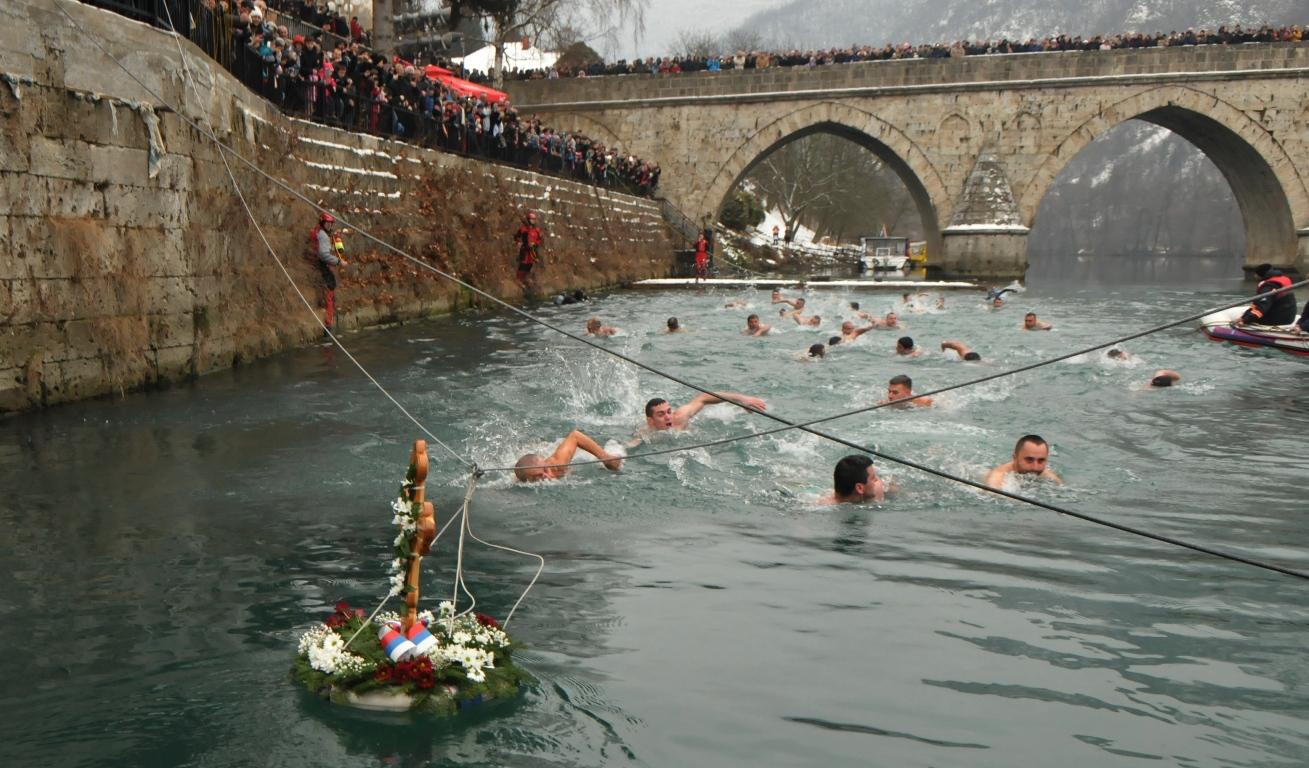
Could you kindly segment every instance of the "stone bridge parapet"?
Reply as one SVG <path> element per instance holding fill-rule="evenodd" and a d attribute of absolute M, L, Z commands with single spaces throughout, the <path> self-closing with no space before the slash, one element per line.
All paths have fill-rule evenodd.
<path fill-rule="evenodd" d="M 949 275 L 1020 276 L 1026 270 L 1026 241 L 1043 197 L 1064 165 L 1090 142 L 1126 120 L 1141 119 L 1166 127 L 1195 144 L 1215 163 L 1231 185 L 1246 227 L 1246 263 L 1270 262 L 1303 270 L 1309 257 L 1309 125 L 1309 44 L 1276 43 L 1002 55 L 871 62 L 749 71 L 561 79 L 511 83 L 510 96 L 521 112 L 542 114 L 553 127 L 585 133 L 663 166 L 661 189 L 670 202 L 698 221 L 712 223 L 731 189 L 764 157 L 787 143 L 821 131 L 843 136 L 875 152 L 905 181 L 926 230 L 930 262 Z"/>

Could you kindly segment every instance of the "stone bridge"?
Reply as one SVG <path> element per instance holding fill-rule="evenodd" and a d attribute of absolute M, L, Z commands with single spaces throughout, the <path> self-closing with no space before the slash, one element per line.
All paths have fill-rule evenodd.
<path fill-rule="evenodd" d="M 1246 264 L 1268 262 L 1305 271 L 1309 264 L 1309 45 L 1285 43 L 1033 54 L 874 62 L 754 71 L 543 80 L 510 84 L 511 98 L 522 113 L 539 113 L 551 127 L 577 130 L 662 165 L 662 194 L 696 221 L 713 222 L 732 188 L 769 153 L 804 136 L 824 132 L 848 138 L 880 156 L 905 181 L 926 230 L 930 263 L 949 275 L 1022 276 L 1027 266 L 1027 237 L 1047 190 L 1066 163 L 1090 142 L 1126 120 L 1141 119 L 1167 128 L 1195 144 L 1217 165 L 1231 186 L 1246 226 Z"/>

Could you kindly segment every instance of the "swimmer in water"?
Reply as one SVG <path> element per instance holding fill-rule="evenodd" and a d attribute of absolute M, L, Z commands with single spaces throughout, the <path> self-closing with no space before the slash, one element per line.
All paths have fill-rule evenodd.
<path fill-rule="evenodd" d="M 793 301 L 785 300 L 782 302 L 792 306 L 793 308 L 789 310 L 783 308 L 779 310 L 779 315 L 784 317 L 789 316 L 793 317 L 802 315 L 806 302 L 804 298 L 798 298 Z"/>
<path fill-rule="evenodd" d="M 795 312 L 789 314 L 798 325 L 806 326 L 817 327 L 821 324 L 821 317 L 817 315 L 806 317 L 799 314 L 798 310 Z"/>
<path fill-rule="evenodd" d="M 896 343 L 895 350 L 896 355 L 900 356 L 915 357 L 921 355 L 922 351 L 916 347 L 912 338 L 908 336 L 904 336 L 899 338 Z"/>
<path fill-rule="evenodd" d="M 861 310 L 859 302 L 851 301 L 849 303 L 849 307 L 857 317 L 867 320 L 871 320 L 872 316 L 867 312 Z"/>
<path fill-rule="evenodd" d="M 748 316 L 746 328 L 742 333 L 749 336 L 758 337 L 765 335 L 771 330 L 771 325 L 761 323 L 758 314 L 752 314 Z"/>
<path fill-rule="evenodd" d="M 1029 312 L 1024 315 L 1023 329 L 1030 331 L 1044 331 L 1051 330 L 1053 326 L 1049 323 L 1037 319 L 1036 313 Z"/>
<path fill-rule="evenodd" d="M 842 339 L 840 336 L 830 336 L 827 343 L 828 347 L 836 346 L 841 343 Z"/>
<path fill-rule="evenodd" d="M 1016 292 L 1015 288 L 1005 288 L 1001 289 L 995 288 L 989 288 L 987 291 L 987 301 L 990 302 L 993 309 L 1001 308 L 1004 304 L 1003 295 L 1009 292 Z"/>
<path fill-rule="evenodd" d="M 981 357 L 979 353 L 973 351 L 961 341 L 941 341 L 941 351 L 951 350 L 957 353 L 962 361 L 980 361 Z"/>
<path fill-rule="evenodd" d="M 563 478 L 569 471 L 568 465 L 579 448 L 599 459 L 608 470 L 617 471 L 621 468 L 622 457 L 607 453 L 591 438 L 578 430 L 574 430 L 564 439 L 550 456 L 544 457 L 534 453 L 527 454 L 518 459 L 513 473 L 518 481 L 528 483 Z"/>
<path fill-rule="evenodd" d="M 780 290 L 774 290 L 772 294 L 771 303 L 776 304 L 780 303 L 790 305 L 793 309 L 798 310 L 803 309 L 806 300 L 802 297 L 794 299 L 789 299 L 783 296 Z"/>
<path fill-rule="evenodd" d="M 898 315 L 893 311 L 886 313 L 883 319 L 876 321 L 879 329 L 889 330 L 902 328 L 898 321 Z"/>
<path fill-rule="evenodd" d="M 833 474 L 833 491 L 818 499 L 821 504 L 861 503 L 868 501 L 882 502 L 887 492 L 891 490 L 877 474 L 871 458 L 861 455 L 849 455 L 844 457 L 836 464 Z"/>
<path fill-rule="evenodd" d="M 680 325 L 679 320 L 675 317 L 669 317 L 666 322 L 666 328 L 665 333 L 678 333 L 684 330 Z"/>
<path fill-rule="evenodd" d="M 857 328 L 852 321 L 843 321 L 841 328 L 841 340 L 848 342 L 853 342 L 861 336 L 877 327 L 876 323 L 871 323 L 865 327 Z"/>
<path fill-rule="evenodd" d="M 912 392 L 912 381 L 910 377 L 902 374 L 893 377 L 889 380 L 887 394 L 880 404 L 894 404 L 893 407 L 931 407 L 934 401 L 931 397 L 915 396 Z"/>
<path fill-rule="evenodd" d="M 766 410 L 766 404 L 762 399 L 737 393 L 725 392 L 721 397 L 704 393 L 698 395 L 687 403 L 675 409 L 666 400 L 659 398 L 650 399 L 645 407 L 647 431 L 684 430 L 692 418 L 706 406 L 720 404 L 730 401 L 760 411 Z"/>
<path fill-rule="evenodd" d="M 603 337 L 611 336 L 617 333 L 617 328 L 610 326 L 604 326 L 598 317 L 592 317 L 587 321 L 586 328 L 587 335 Z"/>
<path fill-rule="evenodd" d="M 724 308 L 739 308 L 747 306 L 748 302 L 744 299 L 733 299 L 724 304 Z"/>
<path fill-rule="evenodd" d="M 825 357 L 825 346 L 819 342 L 810 346 L 806 354 L 802 359 L 813 359 L 820 360 Z"/>
<path fill-rule="evenodd" d="M 1162 369 L 1156 371 L 1150 380 L 1149 384 L 1150 388 L 1163 388 L 1170 387 L 1180 381 L 1180 374 L 1172 370 Z"/>
<path fill-rule="evenodd" d="M 999 489 L 1009 474 L 1035 476 L 1063 484 L 1062 480 L 1048 468 L 1049 448 L 1048 443 L 1038 435 L 1025 435 L 1018 440 L 1015 446 L 1011 461 L 996 467 L 987 475 L 986 484 L 993 488 Z"/>

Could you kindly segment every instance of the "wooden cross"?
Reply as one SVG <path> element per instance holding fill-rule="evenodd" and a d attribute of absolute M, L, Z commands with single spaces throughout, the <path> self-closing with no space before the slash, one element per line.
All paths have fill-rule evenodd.
<path fill-rule="evenodd" d="M 402 619 L 402 628 L 406 633 L 416 621 L 420 594 L 420 569 L 422 556 L 428 554 L 436 531 L 436 522 L 433 504 L 424 500 L 424 485 L 428 468 L 428 459 L 425 440 L 416 440 L 411 453 L 411 471 L 413 478 L 409 488 L 409 503 L 421 503 L 421 510 L 417 522 L 417 530 L 413 541 L 406 579 L 408 591 L 406 595 L 406 611 Z"/>

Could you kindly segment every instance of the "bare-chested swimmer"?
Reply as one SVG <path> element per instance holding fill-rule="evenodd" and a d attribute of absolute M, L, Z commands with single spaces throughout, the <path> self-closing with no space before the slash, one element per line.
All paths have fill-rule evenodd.
<path fill-rule="evenodd" d="M 665 333 L 679 333 L 684 331 L 680 324 L 680 321 L 675 317 L 669 317 L 666 322 L 666 328 Z"/>
<path fill-rule="evenodd" d="M 941 351 L 951 350 L 957 353 L 962 361 L 981 361 L 980 354 L 970 349 L 967 345 L 960 341 L 945 340 L 941 342 Z"/>
<path fill-rule="evenodd" d="M 1171 387 L 1179 381 L 1181 377 L 1179 373 L 1172 370 L 1162 369 L 1156 371 L 1149 382 L 1150 388 L 1162 388 Z"/>
<path fill-rule="evenodd" d="M 692 418 L 706 406 L 719 404 L 731 401 L 761 411 L 767 409 L 763 399 L 738 393 L 724 392 L 721 397 L 703 393 L 693 398 L 687 403 L 674 409 L 672 405 L 662 398 L 651 399 L 645 406 L 646 422 L 646 429 L 650 431 L 684 430 Z"/>
<path fill-rule="evenodd" d="M 922 354 L 921 348 L 916 347 L 912 337 L 904 336 L 898 339 L 895 346 L 895 352 L 897 356 L 916 357 Z"/>
<path fill-rule="evenodd" d="M 833 491 L 818 499 L 821 504 L 861 503 L 869 501 L 880 502 L 884 500 L 886 493 L 896 490 L 894 486 L 890 486 L 878 476 L 871 458 L 861 455 L 849 455 L 844 457 L 836 464 L 833 474 Z"/>
<path fill-rule="evenodd" d="M 878 327 L 875 322 L 861 328 L 856 326 L 852 321 L 843 321 L 841 328 L 841 339 L 846 342 L 851 342 L 857 339 L 864 334 Z"/>
<path fill-rule="evenodd" d="M 1038 320 L 1035 312 L 1029 312 L 1024 315 L 1023 330 L 1038 331 L 1050 330 L 1054 327 L 1050 323 Z"/>
<path fill-rule="evenodd" d="M 550 456 L 545 457 L 532 453 L 526 454 L 517 461 L 514 471 L 516 479 L 521 482 L 535 482 L 563 478 L 569 471 L 568 465 L 579 448 L 585 451 L 601 461 L 606 468 L 612 471 L 618 471 L 622 463 L 622 457 L 607 453 L 591 438 L 578 430 L 574 430 L 564 439 Z"/>
<path fill-rule="evenodd" d="M 759 337 L 767 334 L 771 329 L 771 325 L 761 323 L 758 314 L 750 314 L 747 319 L 746 329 L 742 333 L 749 336 Z"/>
<path fill-rule="evenodd" d="M 931 407 L 934 402 L 931 397 L 921 396 L 915 396 L 912 391 L 912 379 L 906 375 L 896 375 L 889 380 L 887 394 L 881 403 L 892 404 L 896 407 Z"/>
<path fill-rule="evenodd" d="M 603 325 L 598 317 L 592 317 L 587 321 L 586 328 L 586 333 L 589 335 L 605 337 L 613 335 L 617 333 L 617 328 Z"/>
<path fill-rule="evenodd" d="M 987 475 L 986 485 L 999 489 L 1009 474 L 1035 476 L 1062 484 L 1062 480 L 1048 468 L 1049 448 L 1048 443 L 1038 435 L 1025 435 L 1018 440 L 1015 446 L 1011 461 L 996 467 Z"/>

